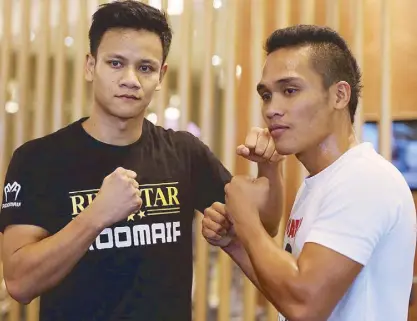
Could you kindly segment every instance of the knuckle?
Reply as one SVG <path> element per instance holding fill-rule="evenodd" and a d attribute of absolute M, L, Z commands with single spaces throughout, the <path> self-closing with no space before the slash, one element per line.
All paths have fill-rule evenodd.
<path fill-rule="evenodd" d="M 124 173 L 124 169 L 122 167 L 118 167 L 115 171 L 114 173 L 119 174 L 120 174 Z"/>
<path fill-rule="evenodd" d="M 203 213 L 204 214 L 203 221 L 204 223 L 204 221 L 209 214 L 210 212 L 210 208 L 206 208 Z"/>

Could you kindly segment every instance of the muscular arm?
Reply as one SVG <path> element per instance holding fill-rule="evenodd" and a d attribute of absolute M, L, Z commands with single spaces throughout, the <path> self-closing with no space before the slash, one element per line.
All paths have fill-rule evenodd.
<path fill-rule="evenodd" d="M 362 268 L 360 264 L 330 249 L 314 243 L 306 243 L 298 260 L 287 252 L 279 248 L 273 240 L 261 226 L 244 227 L 234 226 L 241 241 L 240 245 L 230 249 L 230 255 L 250 279 L 279 311 L 289 319 L 295 321 L 312 320 L 325 320 L 330 314 L 336 304 L 340 300 Z"/>
<path fill-rule="evenodd" d="M 16 300 L 24 304 L 28 304 L 35 298 L 44 292 L 58 284 L 72 269 L 86 252 L 102 229 L 92 217 L 97 210 L 90 206 L 59 232 L 51 236 L 43 229 L 35 226 L 25 225 L 13 225 L 7 228 L 4 233 L 3 246 L 4 274 L 6 285 L 11 296 Z"/>
<path fill-rule="evenodd" d="M 280 221 L 284 210 L 284 195 L 283 172 L 283 160 L 279 161 L 280 162 L 269 164 L 271 163 L 258 163 L 258 177 L 264 177 L 268 178 L 270 186 L 269 197 L 268 203 L 265 209 L 260 213 L 260 217 L 264 227 L 270 236 L 274 237 L 277 235 Z"/>

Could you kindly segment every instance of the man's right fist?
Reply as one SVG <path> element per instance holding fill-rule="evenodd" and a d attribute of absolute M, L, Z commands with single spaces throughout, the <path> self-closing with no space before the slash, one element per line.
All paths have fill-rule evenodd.
<path fill-rule="evenodd" d="M 218 202 L 214 202 L 210 208 L 205 209 L 204 213 L 204 217 L 202 221 L 202 233 L 205 238 L 207 242 L 214 246 L 224 247 L 228 246 L 233 239 L 234 235 L 233 227 L 231 223 L 227 217 L 225 209 L 225 205 Z"/>
<path fill-rule="evenodd" d="M 111 174 L 104 178 L 102 185 L 96 197 L 93 202 L 100 212 L 99 214 L 103 224 L 106 227 L 125 219 L 131 214 L 136 212 L 142 207 L 142 200 L 140 196 L 139 183 L 134 179 L 138 176 L 135 172 L 119 167 Z"/>

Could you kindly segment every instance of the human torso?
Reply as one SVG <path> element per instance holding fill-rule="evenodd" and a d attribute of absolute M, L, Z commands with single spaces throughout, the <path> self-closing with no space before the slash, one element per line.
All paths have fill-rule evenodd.
<path fill-rule="evenodd" d="M 407 309 L 411 280 L 415 243 L 415 211 L 413 202 L 406 190 L 405 184 L 393 167 L 371 151 L 369 153 L 365 151 L 364 159 L 358 163 L 350 156 L 333 165 L 333 168 L 320 178 L 308 178 L 299 189 L 287 226 L 283 245 L 286 250 L 298 258 L 317 218 L 321 215 L 321 207 L 327 196 L 335 191 L 340 178 L 349 176 L 356 180 L 355 184 L 361 184 L 361 180 L 372 179 L 372 177 L 361 177 L 355 174 L 355 166 L 367 166 L 380 176 L 385 183 L 392 185 L 385 190 L 391 193 L 398 193 L 397 199 L 402 199 L 404 205 L 398 210 L 393 206 L 389 206 L 384 210 L 392 212 L 392 216 L 398 217 L 389 230 L 384 231 L 369 260 L 346 293 L 336 306 L 328 321 L 387 321 L 394 320 L 407 321 Z M 347 225 L 339 232 L 348 234 L 351 227 Z M 376 214 L 373 223 L 378 224 L 379 218 Z M 284 317 L 280 314 L 279 321 L 286 321 Z M 343 206 L 343 198 L 339 203 Z M 348 198 L 350 194 L 342 196 Z M 367 205 L 363 204 L 364 211 Z M 385 198 L 382 193 L 380 198 Z"/>
<path fill-rule="evenodd" d="M 48 172 L 48 177 L 39 182 L 39 192 L 50 194 L 52 212 L 57 214 L 48 221 L 48 230 L 52 233 L 58 232 L 92 202 L 105 177 L 120 166 L 136 172 L 142 193 L 143 205 L 139 213 L 132 213 L 128 218 L 103 230 L 84 256 L 60 285 L 41 296 L 40 321 L 71 320 L 83 321 L 104 320 L 112 321 L 121 320 L 191 320 L 192 242 L 192 224 L 194 213 L 193 191 L 190 172 L 189 155 L 178 149 L 170 138 L 153 137 L 155 129 L 150 129 L 145 140 L 127 149 L 98 146 L 87 139 L 76 142 L 56 142 L 62 146 L 58 151 L 43 158 L 43 167 L 38 172 Z"/>

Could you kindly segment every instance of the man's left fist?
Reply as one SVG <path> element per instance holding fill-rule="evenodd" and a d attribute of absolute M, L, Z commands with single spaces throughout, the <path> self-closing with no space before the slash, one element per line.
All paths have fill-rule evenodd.
<path fill-rule="evenodd" d="M 283 156 L 277 153 L 275 146 L 274 141 L 269 132 L 267 128 L 253 127 L 250 131 L 246 137 L 244 145 L 239 145 L 237 148 L 237 154 L 251 161 L 259 163 L 266 162 L 277 162 L 283 159 Z"/>

